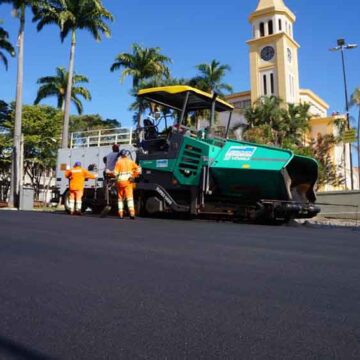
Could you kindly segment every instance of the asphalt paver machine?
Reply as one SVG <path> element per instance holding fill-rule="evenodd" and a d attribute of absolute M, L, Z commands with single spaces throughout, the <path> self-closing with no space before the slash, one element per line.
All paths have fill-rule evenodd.
<path fill-rule="evenodd" d="M 216 96 L 188 86 L 171 86 L 140 90 L 138 96 L 140 101 L 146 101 L 172 112 L 176 120 L 175 125 L 168 127 L 167 122 L 160 130 L 159 125 L 148 119 L 144 121 L 143 127 L 139 130 L 141 134 L 135 157 L 142 168 L 142 175 L 137 184 L 135 192 L 138 212 L 144 215 L 156 215 L 168 213 L 197 216 L 206 215 L 227 216 L 233 219 L 283 223 L 295 218 L 312 218 L 318 214 L 319 209 L 315 204 L 316 198 L 314 190 L 318 174 L 318 165 L 314 159 L 296 155 L 289 150 L 234 140 L 228 138 L 233 106 Z M 209 116 L 208 125 L 205 129 L 197 130 L 185 125 L 188 118 L 198 112 Z M 219 113 L 229 112 L 227 128 L 223 136 L 217 136 L 214 132 L 215 115 Z"/>

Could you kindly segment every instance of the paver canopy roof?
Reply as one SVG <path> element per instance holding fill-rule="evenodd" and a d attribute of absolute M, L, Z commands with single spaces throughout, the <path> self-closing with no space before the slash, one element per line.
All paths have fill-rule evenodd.
<path fill-rule="evenodd" d="M 183 107 L 187 93 L 189 93 L 189 98 L 187 107 L 187 111 L 195 111 L 199 110 L 210 109 L 213 99 L 213 95 L 189 86 L 181 86 L 175 86 L 159 87 L 140 90 L 137 95 L 144 98 L 149 101 L 181 111 Z M 233 110 L 233 106 L 220 98 L 216 98 L 216 111 L 220 112 Z"/>

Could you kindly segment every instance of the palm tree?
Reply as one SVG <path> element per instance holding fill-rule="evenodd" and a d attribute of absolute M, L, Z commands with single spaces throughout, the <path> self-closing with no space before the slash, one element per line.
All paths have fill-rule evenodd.
<path fill-rule="evenodd" d="M 151 79 L 155 79 L 159 80 L 163 78 L 167 78 L 171 75 L 167 64 L 172 62 L 170 58 L 160 53 L 161 49 L 158 47 L 154 47 L 146 48 L 136 43 L 132 44 L 132 53 L 121 53 L 116 56 L 115 60 L 110 69 L 112 73 L 123 68 L 121 75 L 121 82 L 128 76 L 131 76 L 133 80 L 133 88 L 137 89 L 140 83 L 145 80 Z"/>
<path fill-rule="evenodd" d="M 200 73 L 200 74 L 192 79 L 190 83 L 195 87 L 208 92 L 215 92 L 220 95 L 224 95 L 222 91 L 231 92 L 232 90 L 232 86 L 223 82 L 223 78 L 225 77 L 227 71 L 230 71 L 231 69 L 229 65 L 222 65 L 216 60 L 212 60 L 210 64 L 200 64 L 196 66 Z"/>
<path fill-rule="evenodd" d="M 309 112 L 311 106 L 307 103 L 293 104 L 289 103 L 287 111 L 283 108 L 283 119 L 280 123 L 281 138 L 280 141 L 284 146 L 288 145 L 300 147 L 305 145 L 305 135 L 309 132 L 310 128 L 310 122 L 311 116 Z M 284 139 L 287 144 L 284 144 Z"/>
<path fill-rule="evenodd" d="M 41 85 L 38 91 L 37 96 L 34 102 L 35 105 L 39 104 L 42 100 L 48 97 L 55 96 L 57 99 L 57 106 L 64 111 L 65 99 L 66 90 L 68 82 L 68 72 L 62 67 L 56 67 L 56 76 L 49 76 L 40 78 L 37 82 L 37 84 Z M 91 100 L 91 95 L 88 89 L 84 87 L 80 86 L 76 86 L 76 84 L 84 83 L 88 83 L 89 81 L 87 77 L 74 73 L 73 77 L 72 86 L 71 100 L 76 107 L 78 114 L 82 114 L 83 110 L 83 106 L 79 96 L 86 100 Z"/>
<path fill-rule="evenodd" d="M 41 31 L 45 25 L 54 24 L 58 25 L 60 29 L 60 35 L 62 43 L 68 35 L 71 34 L 71 39 L 70 58 L 68 72 L 68 81 L 66 90 L 64 114 L 64 118 L 62 142 L 62 147 L 67 149 L 68 145 L 69 122 L 70 112 L 70 105 L 72 93 L 74 66 L 74 60 L 76 44 L 76 38 L 77 30 L 88 30 L 98 42 L 101 40 L 101 33 L 110 38 L 111 32 L 109 27 L 104 20 L 112 21 L 114 16 L 104 7 L 101 0 L 49 0 L 34 8 L 35 15 L 33 21 L 37 21 L 37 30 Z"/>
<path fill-rule="evenodd" d="M 22 117 L 23 84 L 23 74 L 24 52 L 24 40 L 25 16 L 26 8 L 32 6 L 37 5 L 41 0 L 0 0 L 0 5 L 5 3 L 13 5 L 13 13 L 19 20 L 19 27 L 17 45 L 18 49 L 17 68 L 16 99 L 14 133 L 14 147 L 12 165 L 12 172 L 10 198 L 9 206 L 18 205 L 20 186 L 20 177 L 22 165 L 21 162 L 21 139 Z"/>
<path fill-rule="evenodd" d="M 358 118 L 357 131 L 357 147 L 358 167 L 358 176 L 359 190 L 360 188 L 360 87 L 356 88 L 351 97 L 351 106 L 358 106 L 359 110 Z"/>
<path fill-rule="evenodd" d="M 8 61 L 6 56 L 4 52 L 5 51 L 13 57 L 16 55 L 15 50 L 11 43 L 9 41 L 9 35 L 7 31 L 2 27 L 0 25 L 0 61 L 2 61 L 7 71 L 8 67 Z M 1 21 L 0 19 L 0 23 L 1 25 Z"/>
<path fill-rule="evenodd" d="M 268 97 L 262 97 L 258 99 L 252 107 L 245 109 L 244 115 L 247 121 L 248 125 L 244 135 L 246 140 L 256 142 L 275 145 L 276 146 L 281 146 L 286 133 L 290 121 L 291 123 L 294 114 L 289 114 L 288 110 L 283 107 L 283 101 L 279 98 L 275 96 Z"/>
<path fill-rule="evenodd" d="M 261 143 L 294 149 L 305 148 L 305 137 L 310 129 L 310 120 L 311 116 L 309 112 L 310 105 L 306 103 L 296 104 L 286 104 L 279 98 L 275 96 L 269 97 L 262 97 L 256 101 L 254 105 L 244 110 L 244 114 L 248 125 L 244 135 L 246 140 L 253 142 Z"/>
<path fill-rule="evenodd" d="M 121 53 L 116 56 L 115 60 L 110 69 L 111 72 L 123 69 L 121 75 L 121 82 L 128 76 L 132 77 L 132 83 L 133 87 L 132 91 L 135 95 L 139 89 L 144 86 L 144 81 L 152 81 L 159 82 L 163 79 L 166 79 L 170 77 L 170 72 L 167 64 L 172 62 L 170 58 L 162 54 L 161 53 L 161 49 L 157 47 L 146 48 L 136 43 L 132 44 L 132 53 Z M 141 115 L 145 108 L 145 106 L 141 101 L 136 104 L 137 110 L 137 125 L 139 129 L 141 125 Z"/>

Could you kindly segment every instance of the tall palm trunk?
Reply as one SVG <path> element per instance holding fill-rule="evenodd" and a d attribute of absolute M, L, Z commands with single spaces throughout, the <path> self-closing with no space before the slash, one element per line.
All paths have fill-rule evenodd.
<path fill-rule="evenodd" d="M 137 117 L 137 126 L 138 138 L 138 142 L 141 143 L 143 139 L 143 130 L 139 130 L 142 128 L 142 114 L 144 110 L 144 106 L 143 101 L 144 100 L 140 99 L 139 107 Z M 137 90 L 135 91 L 137 92 L 139 88 L 139 84 L 140 80 L 139 79 L 134 77 L 133 82 L 133 89 Z"/>
<path fill-rule="evenodd" d="M 61 105 L 60 109 L 61 109 L 62 116 L 64 116 L 65 110 L 65 101 L 63 98 Z M 60 138 L 62 142 L 64 130 L 64 126 L 63 126 L 64 124 L 61 125 L 61 129 Z M 59 147 L 62 148 L 62 144 L 59 143 Z"/>
<path fill-rule="evenodd" d="M 64 123 L 63 121 L 62 147 L 63 148 L 68 148 L 69 128 L 70 109 L 71 101 L 72 86 L 73 78 L 74 66 L 75 56 L 76 38 L 76 34 L 74 29 L 72 35 L 70 55 L 70 59 L 68 73 L 68 80 L 65 98 Z"/>
<path fill-rule="evenodd" d="M 24 37 L 25 15 L 25 5 L 22 5 L 20 9 L 20 23 L 17 46 L 18 46 L 17 80 L 16 89 L 15 123 L 14 128 L 14 143 L 12 165 L 11 188 L 9 205 L 19 207 L 19 202 L 20 186 L 22 181 L 21 177 L 23 164 L 21 162 L 21 139 L 22 117 L 23 80 L 23 73 L 24 51 Z"/>
<path fill-rule="evenodd" d="M 142 121 L 143 103 L 141 99 L 140 101 L 139 108 L 137 116 L 137 129 L 138 139 L 139 144 L 143 141 L 144 135 L 144 129 L 142 129 Z"/>

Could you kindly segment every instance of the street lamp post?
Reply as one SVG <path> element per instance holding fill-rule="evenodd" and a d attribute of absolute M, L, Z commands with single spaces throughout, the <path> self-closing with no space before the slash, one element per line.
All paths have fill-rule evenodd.
<path fill-rule="evenodd" d="M 335 48 L 331 48 L 330 51 L 341 51 L 342 66 L 344 83 L 345 94 L 346 116 L 346 121 L 347 129 L 350 129 L 350 123 L 349 102 L 346 72 L 345 65 L 345 61 L 344 50 L 348 50 L 357 48 L 357 44 L 346 44 L 346 43 L 344 39 L 338 39 L 337 41 L 337 45 Z M 350 174 L 351 180 L 351 190 L 354 190 L 353 173 L 353 168 L 352 153 L 351 142 L 349 145 Z M 346 177 L 346 160 L 345 162 L 345 179 Z M 346 159 L 346 154 L 344 151 L 344 156 Z M 344 144 L 344 148 L 345 150 L 345 146 Z"/>

